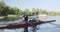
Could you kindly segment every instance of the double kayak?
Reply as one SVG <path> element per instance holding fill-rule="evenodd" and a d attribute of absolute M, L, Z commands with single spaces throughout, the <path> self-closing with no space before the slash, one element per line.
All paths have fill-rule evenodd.
<path fill-rule="evenodd" d="M 36 20 L 31 20 L 28 22 L 26 22 L 22 21 L 24 22 L 14 23 L 8 24 L 0 26 L 0 29 L 11 29 L 22 28 L 29 27 L 35 25 L 35 26 L 40 25 L 46 23 L 55 22 L 55 20 L 44 21 Z"/>

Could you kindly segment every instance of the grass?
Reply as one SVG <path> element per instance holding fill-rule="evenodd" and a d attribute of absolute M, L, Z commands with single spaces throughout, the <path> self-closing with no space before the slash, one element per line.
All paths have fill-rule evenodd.
<path fill-rule="evenodd" d="M 8 20 L 14 20 L 18 19 L 17 15 L 9 15 L 7 16 Z"/>
<path fill-rule="evenodd" d="M 4 16 L 2 16 L 0 17 L 0 21 L 9 20 L 17 20 L 18 18 L 18 16 L 16 15 L 8 15 L 6 19 Z"/>

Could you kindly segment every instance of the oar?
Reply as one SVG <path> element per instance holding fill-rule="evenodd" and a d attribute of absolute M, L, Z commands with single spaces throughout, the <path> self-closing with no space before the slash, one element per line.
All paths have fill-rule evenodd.
<path fill-rule="evenodd" d="M 55 26 L 60 26 L 59 24 L 52 23 L 50 22 L 55 22 L 57 20 L 53 20 L 48 22 L 50 23 L 48 24 L 57 25 Z"/>
<path fill-rule="evenodd" d="M 60 26 L 59 24 L 52 23 L 48 23 L 50 24 L 58 26 Z"/>

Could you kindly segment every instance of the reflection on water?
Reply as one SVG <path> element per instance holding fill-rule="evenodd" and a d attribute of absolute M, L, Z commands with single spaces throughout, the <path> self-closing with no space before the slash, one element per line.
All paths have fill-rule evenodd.
<path fill-rule="evenodd" d="M 60 27 L 56 25 L 53 25 L 48 23 L 46 24 L 39 25 L 39 30 L 36 31 L 38 32 L 60 32 Z M 44 20 L 51 20 L 55 19 L 57 21 L 52 23 L 59 24 L 60 26 L 60 22 L 59 18 L 60 20 L 60 16 L 56 16 L 50 17 L 50 16 Z M 4 29 L 4 32 L 16 32 L 15 30 L 13 29 L 9 29 L 11 30 L 7 29 Z M 17 29 L 17 32 L 18 32 L 23 32 L 23 28 L 19 28 L 21 29 Z M 28 28 L 29 32 L 31 32 L 31 27 Z M 19 19 L 18 21 L 20 21 Z M 16 19 L 16 21 L 17 21 L 17 20 Z"/>

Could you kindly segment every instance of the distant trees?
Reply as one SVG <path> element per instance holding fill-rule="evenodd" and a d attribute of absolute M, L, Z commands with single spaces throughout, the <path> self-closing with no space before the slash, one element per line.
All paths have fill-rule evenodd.
<path fill-rule="evenodd" d="M 7 16 L 8 15 L 9 7 L 10 6 L 7 6 L 3 1 L 1 2 L 0 3 L 0 16 Z"/>
<path fill-rule="evenodd" d="M 16 7 L 10 7 L 6 5 L 2 0 L 0 3 L 0 16 L 6 16 L 10 14 L 15 15 L 22 15 L 24 12 L 30 16 L 33 14 L 31 13 L 35 13 L 36 15 L 44 13 L 48 15 L 60 15 L 60 11 L 59 13 L 57 12 L 49 12 L 46 10 L 44 10 L 36 8 L 32 8 L 32 11 L 28 10 L 30 9 L 25 9 L 24 11 Z"/>
<path fill-rule="evenodd" d="M 21 15 L 22 14 L 22 10 L 17 8 L 18 7 L 11 7 L 7 6 L 3 1 L 1 2 L 0 3 L 0 16 L 6 16 L 10 14 L 19 15 Z"/>
<path fill-rule="evenodd" d="M 32 12 L 28 9 L 26 9 L 22 12 L 24 12 L 30 16 L 32 15 Z"/>
<path fill-rule="evenodd" d="M 13 7 L 9 9 L 9 11 L 10 9 L 9 14 L 18 15 L 22 15 L 22 10 L 17 8 L 18 7 Z"/>

